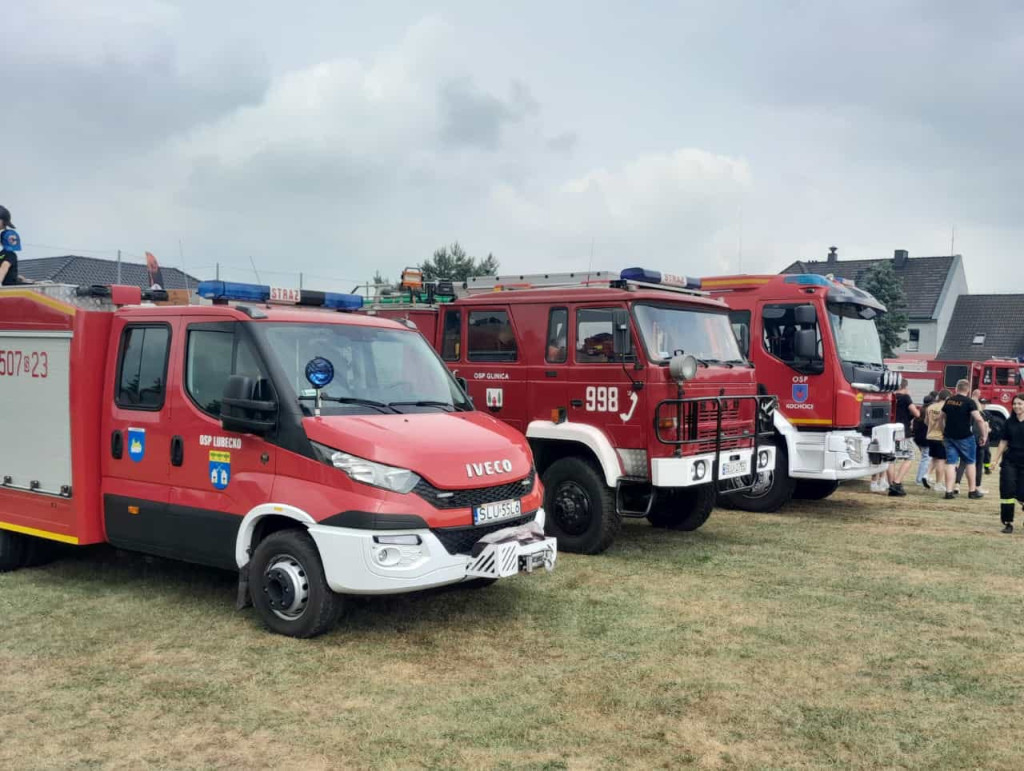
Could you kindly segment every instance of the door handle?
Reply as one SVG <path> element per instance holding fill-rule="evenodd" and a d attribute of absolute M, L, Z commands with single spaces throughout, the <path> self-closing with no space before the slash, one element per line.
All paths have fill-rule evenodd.
<path fill-rule="evenodd" d="M 124 442 L 123 437 L 123 433 L 119 430 L 113 430 L 111 437 L 111 454 L 114 459 L 121 459 L 123 455 L 123 446 Z"/>
<path fill-rule="evenodd" d="M 171 463 L 175 466 L 181 466 L 183 463 L 183 458 L 184 446 L 182 436 L 173 436 L 171 440 Z"/>
<path fill-rule="evenodd" d="M 549 378 L 556 378 L 558 375 L 557 371 L 547 370 L 549 371 L 545 371 L 545 376 Z"/>
<path fill-rule="evenodd" d="M 570 402 L 571 406 L 574 407 L 579 408 L 583 406 L 583 400 L 579 399 L 572 399 Z"/>

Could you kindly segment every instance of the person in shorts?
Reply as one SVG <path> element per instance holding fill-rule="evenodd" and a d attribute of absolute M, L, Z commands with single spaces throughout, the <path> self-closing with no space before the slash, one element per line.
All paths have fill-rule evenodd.
<path fill-rule="evenodd" d="M 977 490 L 977 482 L 975 465 L 978 447 L 987 444 L 989 430 L 976 402 L 970 398 L 970 381 L 961 379 L 957 384 L 956 391 L 945 403 L 942 408 L 943 422 L 943 434 L 946 453 L 946 488 L 945 499 L 951 499 L 955 497 L 953 489 L 955 483 L 956 467 L 962 456 L 967 462 L 966 473 L 969 491 L 968 498 L 973 499 L 983 498 L 983 494 Z M 977 438 L 972 434 L 972 421 L 978 432 Z"/>
<path fill-rule="evenodd" d="M 930 461 L 929 473 L 934 472 L 936 481 L 936 489 L 941 492 L 946 492 L 944 486 L 946 455 L 942 430 L 943 420 L 942 409 L 947 399 L 952 395 L 948 389 L 942 389 L 937 394 L 935 400 L 925 411 L 925 421 L 927 428 L 926 438 L 928 446 Z"/>
<path fill-rule="evenodd" d="M 904 436 L 909 438 L 912 434 L 911 425 L 912 421 L 919 416 L 920 412 L 908 392 L 908 382 L 904 377 L 894 395 L 894 421 L 904 426 Z M 889 480 L 888 495 L 894 497 L 907 495 L 903 486 L 903 482 L 913 463 L 912 459 L 908 457 L 890 463 L 888 476 Z"/>

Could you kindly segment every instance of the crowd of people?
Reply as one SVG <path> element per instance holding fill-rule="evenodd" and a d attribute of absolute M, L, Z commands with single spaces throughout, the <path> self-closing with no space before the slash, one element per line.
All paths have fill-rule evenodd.
<path fill-rule="evenodd" d="M 1024 393 L 1013 397 L 1011 414 L 1007 420 L 993 425 L 985 413 L 979 390 L 971 392 L 969 380 L 959 380 L 954 391 L 944 389 L 928 394 L 918 406 L 909 394 L 907 381 L 903 380 L 894 400 L 894 421 L 905 425 L 906 433 L 918 450 L 917 458 L 909 457 L 892 463 L 885 473 L 872 477 L 871 490 L 895 497 L 906 496 L 904 482 L 916 464 L 915 483 L 923 488 L 936 491 L 947 500 L 955 499 L 961 494 L 961 484 L 966 480 L 968 500 L 982 499 L 988 492 L 981 486 L 984 476 L 999 466 L 1000 517 L 1004 533 L 1012 533 L 1016 502 L 1024 503 Z"/>

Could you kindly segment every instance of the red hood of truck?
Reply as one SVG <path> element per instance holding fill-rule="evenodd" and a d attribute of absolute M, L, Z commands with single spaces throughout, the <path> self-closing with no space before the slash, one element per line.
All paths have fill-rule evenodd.
<path fill-rule="evenodd" d="M 439 489 L 468 489 L 503 484 L 525 477 L 532 466 L 532 455 L 523 435 L 492 417 L 480 412 L 458 413 L 390 414 L 356 416 L 332 416 L 303 419 L 303 426 L 310 440 L 376 462 L 412 470 Z"/>

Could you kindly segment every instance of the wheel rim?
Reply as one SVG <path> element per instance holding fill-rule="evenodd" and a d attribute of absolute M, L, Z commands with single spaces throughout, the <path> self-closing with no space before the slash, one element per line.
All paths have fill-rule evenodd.
<path fill-rule="evenodd" d="M 766 471 L 758 474 L 755 478 L 752 486 L 750 490 L 746 492 L 747 496 L 753 498 L 759 498 L 764 496 L 772 489 L 774 481 L 774 471 Z"/>
<path fill-rule="evenodd" d="M 560 530 L 569 535 L 580 535 L 584 533 L 591 522 L 593 505 L 590 497 L 581 485 L 571 480 L 560 483 L 556 488 L 552 497 L 552 515 Z"/>
<path fill-rule="evenodd" d="M 300 618 L 304 613 L 309 601 L 309 582 L 303 565 L 291 555 L 278 555 L 270 560 L 263 576 L 263 591 L 272 612 L 281 619 L 291 621 Z"/>

